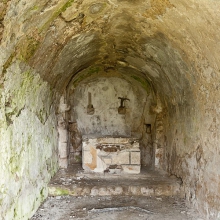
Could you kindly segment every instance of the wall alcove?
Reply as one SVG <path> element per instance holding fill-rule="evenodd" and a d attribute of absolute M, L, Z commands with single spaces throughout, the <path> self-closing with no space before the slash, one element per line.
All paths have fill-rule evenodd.
<path fill-rule="evenodd" d="M 68 89 L 68 99 L 71 111 L 68 111 L 69 127 L 69 146 L 70 152 L 69 159 L 69 163 L 82 163 L 82 150 L 83 140 L 89 139 L 106 138 L 129 138 L 138 140 L 138 144 L 140 141 L 141 157 L 138 163 L 152 167 L 153 160 L 153 153 L 152 134 L 146 132 L 145 123 L 155 125 L 156 114 L 151 110 L 151 106 L 154 102 L 154 96 L 150 90 L 146 91 L 138 82 L 133 81 L 129 81 L 121 77 L 114 76 L 110 77 L 103 76 L 93 78 L 85 79 L 76 86 L 72 83 L 69 84 Z M 119 163 L 124 163 L 119 161 L 121 161 L 123 156 L 122 155 L 117 159 L 113 159 Z M 122 113 L 118 111 L 122 104 L 125 111 Z M 92 106 L 92 112 L 88 112 L 88 108 Z M 121 101 L 121 98 L 124 100 L 123 105 Z M 105 143 L 109 145 L 113 143 Z"/>

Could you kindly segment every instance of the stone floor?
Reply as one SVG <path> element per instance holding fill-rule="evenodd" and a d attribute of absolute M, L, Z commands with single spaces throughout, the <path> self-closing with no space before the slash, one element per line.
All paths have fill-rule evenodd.
<path fill-rule="evenodd" d="M 75 219 L 88 220 L 92 219 L 101 220 L 144 220 L 202 220 L 196 213 L 185 205 L 181 188 L 181 180 L 161 172 L 142 169 L 141 173 L 132 175 L 124 174 L 114 174 L 106 173 L 102 174 L 92 173 L 85 173 L 80 166 L 75 166 L 66 170 L 61 169 L 54 177 L 49 185 L 50 196 L 42 205 L 37 212 L 31 219 L 34 220 L 46 220 L 50 219 L 57 220 L 64 220 Z"/>
<path fill-rule="evenodd" d="M 117 174 L 107 173 L 102 174 L 98 173 L 88 173 L 84 172 L 80 166 L 72 166 L 71 168 L 58 170 L 59 171 L 51 181 L 49 185 L 49 193 L 51 196 L 64 195 L 83 196 L 81 195 L 94 196 L 124 195 L 147 196 L 182 196 L 181 184 L 181 180 L 173 176 L 169 176 L 163 172 L 148 170 L 143 167 L 140 174 L 125 174 L 115 173 Z"/>
<path fill-rule="evenodd" d="M 174 197 L 155 197 L 131 196 L 82 196 L 78 197 L 72 196 L 58 196 L 54 197 L 49 197 L 42 205 L 37 212 L 30 220 L 69 220 L 73 219 L 82 220 L 128 220 L 204 220 L 201 218 L 199 218 L 197 214 L 192 210 L 186 207 L 183 199 L 178 198 Z"/>

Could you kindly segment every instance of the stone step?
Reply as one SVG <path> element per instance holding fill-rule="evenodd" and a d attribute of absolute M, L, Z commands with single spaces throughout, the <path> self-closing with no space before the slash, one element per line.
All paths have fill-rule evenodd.
<path fill-rule="evenodd" d="M 59 170 L 58 172 L 51 181 L 49 185 L 49 195 L 52 196 L 64 195 L 81 196 L 109 196 L 111 195 L 116 196 L 120 195 L 143 196 L 156 196 L 176 196 L 183 197 L 182 191 L 181 182 L 178 178 L 174 177 L 170 177 L 166 174 L 160 171 L 156 171 L 144 170 L 139 174 L 112 174 L 108 173 L 104 174 L 90 173 L 86 173 L 79 167 L 73 167 L 75 168 L 63 169 Z"/>

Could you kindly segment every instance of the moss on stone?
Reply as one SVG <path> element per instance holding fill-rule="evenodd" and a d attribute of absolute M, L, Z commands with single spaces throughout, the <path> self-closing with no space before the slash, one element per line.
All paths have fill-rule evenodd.
<path fill-rule="evenodd" d="M 48 193 L 47 188 L 43 187 L 40 191 L 40 201 L 42 202 L 48 195 Z"/>
<path fill-rule="evenodd" d="M 3 66 L 3 73 L 5 73 L 8 68 L 12 63 L 14 59 L 14 58 L 18 57 L 17 58 L 23 61 L 26 61 L 32 57 L 36 51 L 40 43 L 40 42 L 35 39 L 32 37 L 28 37 L 24 39 L 16 46 L 16 49 L 12 52 L 10 56 L 7 60 Z"/>
<path fill-rule="evenodd" d="M 64 12 L 67 8 L 71 6 L 74 1 L 75 0 L 70 0 L 62 7 L 61 12 Z"/>
<path fill-rule="evenodd" d="M 151 89 L 150 85 L 148 81 L 137 76 L 131 76 L 132 78 L 139 82 L 142 86 L 147 92 L 149 94 Z"/>
<path fill-rule="evenodd" d="M 11 92 L 6 101 L 5 106 L 5 113 L 6 119 L 8 126 L 13 123 L 13 120 L 20 115 L 27 101 L 27 97 L 30 95 L 28 93 L 31 88 L 32 86 L 33 88 L 33 82 L 34 76 L 31 72 L 27 71 L 23 73 L 22 74 L 22 81 L 18 85 L 13 87 Z"/>
<path fill-rule="evenodd" d="M 7 60 L 3 66 L 3 73 L 5 73 L 7 69 L 11 64 L 13 60 L 14 57 L 16 57 L 16 51 L 14 51 Z"/>
<path fill-rule="evenodd" d="M 9 167 L 12 174 L 14 174 L 19 171 L 19 158 L 18 158 L 14 156 L 15 157 L 11 157 L 9 161 Z"/>
<path fill-rule="evenodd" d="M 76 156 L 74 157 L 76 158 L 74 158 L 76 162 L 82 162 L 82 157 L 78 155 Z"/>
<path fill-rule="evenodd" d="M 16 219 L 17 215 L 17 211 L 15 207 L 14 209 L 14 219 Z"/>
<path fill-rule="evenodd" d="M 40 33 L 41 32 L 49 27 L 50 24 L 63 12 L 69 7 L 71 6 L 74 1 L 75 0 L 68 0 L 65 4 L 56 10 L 46 22 L 40 29 Z"/>
<path fill-rule="evenodd" d="M 100 71 L 100 67 L 94 66 L 96 67 L 92 67 L 89 69 L 87 74 L 90 75 L 95 74 L 93 73 L 98 73 Z"/>
<path fill-rule="evenodd" d="M 73 81 L 73 85 L 76 86 L 82 81 L 88 77 L 89 77 L 100 72 L 101 70 L 102 69 L 98 66 L 94 66 L 92 67 L 91 67 L 87 70 L 81 74 L 78 75 Z"/>
<path fill-rule="evenodd" d="M 57 188 L 49 189 L 50 193 L 51 194 L 55 196 L 69 195 L 70 194 L 69 190 L 61 188 L 55 187 Z"/>
<path fill-rule="evenodd" d="M 23 42 L 23 44 L 21 48 L 20 49 L 20 59 L 26 61 L 32 57 L 37 49 L 40 43 L 40 42 L 35 39 L 31 37 L 26 38 Z"/>
<path fill-rule="evenodd" d="M 34 10 L 34 11 L 39 9 L 39 6 L 35 5 L 29 9 L 32 11 Z"/>

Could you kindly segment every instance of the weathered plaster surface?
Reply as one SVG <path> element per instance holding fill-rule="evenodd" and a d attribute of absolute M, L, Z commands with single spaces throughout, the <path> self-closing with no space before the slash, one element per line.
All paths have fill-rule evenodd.
<path fill-rule="evenodd" d="M 56 117 L 54 109 L 52 106 L 53 101 L 50 95 L 50 89 L 47 83 L 42 81 L 40 77 L 29 70 L 22 72 L 18 63 L 14 63 L 6 72 L 1 94 L 0 129 L 0 177 L 0 207 L 0 216 L 4 219 L 28 219 L 36 210 L 41 203 L 47 196 L 48 192 L 47 185 L 51 177 L 57 170 L 57 144 Z"/>
<path fill-rule="evenodd" d="M 82 145 L 82 166 L 84 170 L 91 172 L 96 172 L 105 173 L 103 172 L 118 173 L 116 174 L 123 173 L 136 174 L 140 173 L 141 164 L 140 155 L 140 150 L 139 143 L 138 139 L 130 138 L 124 138 L 105 137 L 101 138 L 87 138 L 83 140 Z"/>
<path fill-rule="evenodd" d="M 15 132 L 12 128 L 14 122 L 26 112 L 28 120 L 34 117 L 33 134 L 38 137 L 34 131 L 40 129 L 43 135 L 44 128 L 53 124 L 51 117 L 55 119 L 54 113 L 51 109 L 50 93 L 47 89 L 51 88 L 61 93 L 65 90 L 72 79 L 77 86 L 84 78 L 92 76 L 101 77 L 97 71 L 83 71 L 99 65 L 106 75 L 119 77 L 115 72 L 119 72 L 127 81 L 151 90 L 160 97 L 163 115 L 160 120 L 163 125 L 163 129 L 154 134 L 159 138 L 156 147 L 162 145 L 166 156 L 161 164 L 167 168 L 170 173 L 182 178 L 187 198 L 209 219 L 220 219 L 220 211 L 219 184 L 219 141 L 220 125 L 219 127 L 220 107 L 219 99 L 220 39 L 219 29 L 220 23 L 220 2 L 205 0 L 196 1 L 190 0 L 174 1 L 176 0 L 121 1 L 117 0 L 105 1 L 76 0 L 48 1 L 22 1 L 12 0 L 1 2 L 0 23 L 0 71 L 1 109 L 3 145 L 9 152 L 12 146 L 10 138 Z M 26 84 L 21 84 L 21 78 L 26 78 L 33 83 L 27 86 L 29 91 L 22 92 Z M 22 65 L 32 67 L 31 71 L 24 68 L 20 71 L 17 64 L 13 65 L 18 61 Z M 6 206 L 3 215 L 10 210 L 10 205 Z M 8 84 L 11 77 L 10 83 L 19 89 L 15 90 Z M 4 162 L 12 154 L 7 153 L 4 158 Z M 39 80 L 43 83 L 40 87 L 35 86 Z M 11 102 L 8 97 L 11 93 L 14 97 Z M 33 79 L 29 79 L 30 73 L 34 74 Z M 14 72 L 10 74 L 12 63 Z M 52 145 L 48 143 L 47 148 L 51 149 Z M 40 102 L 40 108 L 34 104 Z M 5 176 L 9 175 L 9 171 L 5 172 Z M 48 119 L 52 122 L 47 125 Z M 16 205 L 11 201 L 11 206 Z M 54 132 L 51 137 L 55 138 Z M 154 97 L 156 107 L 157 101 Z"/>
<path fill-rule="evenodd" d="M 70 130 L 71 139 L 73 139 L 71 146 L 73 153 L 75 152 L 78 158 L 80 157 L 81 145 L 81 141 L 74 141 L 81 138 L 82 136 L 92 138 L 111 136 L 118 137 L 131 137 L 138 138 L 141 142 L 140 146 L 142 153 L 142 164 L 148 165 L 152 165 L 152 141 L 151 134 L 147 134 L 146 131 L 145 124 L 151 124 L 154 128 L 155 118 L 155 113 L 150 112 L 150 106 L 152 105 L 153 99 L 152 94 L 148 93 L 145 89 L 137 86 L 138 84 L 129 82 L 125 79 L 113 77 L 102 77 L 88 80 L 81 83 L 75 88 L 74 85 L 70 84 L 69 97 L 71 109 L 69 113 L 71 122 L 70 129 L 73 129 L 73 125 L 75 131 Z M 125 106 L 125 114 L 119 114 L 118 109 L 121 104 L 121 100 L 117 98 L 120 97 L 129 98 L 123 103 Z M 87 113 L 89 93 L 91 94 L 91 103 L 94 109 L 94 113 L 91 115 Z"/>
<path fill-rule="evenodd" d="M 149 109 L 152 99 L 146 91 L 140 87 L 139 88 L 123 79 L 113 77 L 111 78 L 106 78 L 102 77 L 88 82 L 82 83 L 74 91 L 71 105 L 72 107 L 71 120 L 77 122 L 78 128 L 81 132 L 82 135 L 86 135 L 107 136 L 111 135 L 116 136 L 124 136 L 141 138 L 145 121 L 150 121 L 147 123 L 154 123 L 154 118 L 149 113 Z M 119 97 L 129 98 L 124 103 L 126 110 L 125 114 L 119 114 L 118 109 L 120 105 L 120 101 Z M 88 93 L 91 93 L 91 101 L 94 108 L 94 115 L 87 115 L 88 97 Z"/>

